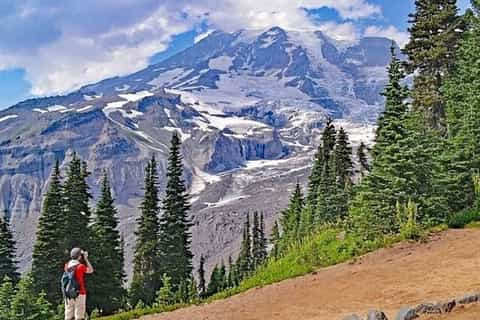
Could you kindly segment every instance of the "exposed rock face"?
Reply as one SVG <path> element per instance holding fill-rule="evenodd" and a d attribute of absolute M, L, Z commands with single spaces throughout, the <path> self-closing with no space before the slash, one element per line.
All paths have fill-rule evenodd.
<path fill-rule="evenodd" d="M 234 33 L 216 32 L 192 47 L 160 63 L 128 76 L 109 79 L 82 88 L 68 95 L 27 100 L 0 112 L 0 210 L 6 210 L 12 219 L 18 243 L 18 255 L 23 270 L 28 269 L 42 200 L 54 162 L 58 159 L 64 169 L 74 151 L 87 162 L 92 173 L 89 179 L 94 200 L 99 193 L 99 182 L 102 170 L 106 169 L 111 177 L 129 260 L 134 242 L 133 234 L 142 192 L 144 165 L 153 153 L 159 161 L 160 189 L 166 185 L 164 176 L 170 138 L 173 131 L 177 131 L 182 137 L 186 180 L 192 193 L 193 248 L 196 264 L 201 252 L 207 259 L 207 269 L 235 254 L 239 244 L 240 229 L 247 210 L 265 211 L 267 228 L 271 226 L 277 214 L 286 204 L 295 181 L 305 182 L 320 132 L 327 115 L 335 118 L 350 131 L 355 144 L 362 140 L 370 142 L 374 131 L 372 123 L 381 109 L 382 99 L 379 94 L 386 80 L 385 68 L 388 63 L 390 39 L 368 38 L 353 44 L 337 43 L 318 32 L 288 32 L 278 27 L 264 32 L 245 31 Z"/>

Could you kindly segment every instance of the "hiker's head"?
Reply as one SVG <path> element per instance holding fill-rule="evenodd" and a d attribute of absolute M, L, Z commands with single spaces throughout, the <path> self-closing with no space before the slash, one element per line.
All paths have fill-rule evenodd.
<path fill-rule="evenodd" d="M 73 248 L 70 253 L 71 259 L 76 260 L 80 260 L 82 257 L 82 250 L 79 248 Z"/>

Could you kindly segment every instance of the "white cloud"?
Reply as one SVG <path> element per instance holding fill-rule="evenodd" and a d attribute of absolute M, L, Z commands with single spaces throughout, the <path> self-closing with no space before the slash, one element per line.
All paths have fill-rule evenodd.
<path fill-rule="evenodd" d="M 385 37 L 396 41 L 396 42 L 401 48 L 409 41 L 409 36 L 407 32 L 403 32 L 399 30 L 393 26 L 384 27 L 374 26 L 368 26 L 364 32 L 364 36 L 368 36 L 373 37 L 373 36 L 380 37 Z"/>
<path fill-rule="evenodd" d="M 9 9 L 0 13 L 0 33 L 2 37 L 0 44 L 0 69 L 14 67 L 26 69 L 27 78 L 32 84 L 32 94 L 39 95 L 62 93 L 108 77 L 130 73 L 147 66 L 149 57 L 167 48 L 172 37 L 205 23 L 211 29 L 234 31 L 241 29 L 261 29 L 277 26 L 287 29 L 320 29 L 333 38 L 341 40 L 353 40 L 359 36 L 354 22 L 325 22 L 318 24 L 306 10 L 325 7 L 337 10 L 341 18 L 354 20 L 382 14 L 381 9 L 365 0 L 275 0 L 273 5 L 271 0 L 167 0 L 160 2 L 156 0 L 91 0 L 58 2 L 50 0 L 16 0 Z M 209 33 L 203 33 L 194 40 L 199 41 Z M 366 28 L 369 33 L 383 31 Z"/>

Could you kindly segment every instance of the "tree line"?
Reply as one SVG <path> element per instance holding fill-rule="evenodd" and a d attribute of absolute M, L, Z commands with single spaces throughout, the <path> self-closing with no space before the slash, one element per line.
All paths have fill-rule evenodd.
<path fill-rule="evenodd" d="M 385 108 L 378 120 L 374 147 L 370 150 L 362 143 L 357 149 L 358 184 L 353 183 L 352 149 L 348 142 L 348 136 L 341 128 L 337 131 L 332 122 L 328 121 L 322 133 L 321 142 L 315 157 L 305 197 L 299 185 L 295 190 L 288 206 L 282 213 L 279 226 L 275 226 L 275 255 L 281 254 L 294 241 L 300 241 L 306 236 L 327 224 L 338 225 L 368 241 L 387 235 L 401 234 L 407 237 L 417 237 L 422 229 L 448 221 L 453 215 L 464 210 L 479 209 L 480 177 L 480 121 L 478 116 L 480 112 L 480 64 L 480 1 L 472 0 L 472 8 L 463 15 L 458 15 L 458 9 L 454 0 L 416 0 L 416 11 L 410 15 L 410 41 L 403 50 L 406 59 L 401 61 L 393 43 L 391 50 L 391 62 L 388 68 L 389 81 L 384 90 Z M 408 76 L 413 77 L 413 86 L 406 86 Z"/>

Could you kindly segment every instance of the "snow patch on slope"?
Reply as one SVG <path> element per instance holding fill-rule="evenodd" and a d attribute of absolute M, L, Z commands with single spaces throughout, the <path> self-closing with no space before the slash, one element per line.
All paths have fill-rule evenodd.
<path fill-rule="evenodd" d="M 18 115 L 14 114 L 10 115 L 8 115 L 0 118 L 0 122 L 2 122 L 6 121 L 10 119 L 13 119 L 18 117 Z"/>

